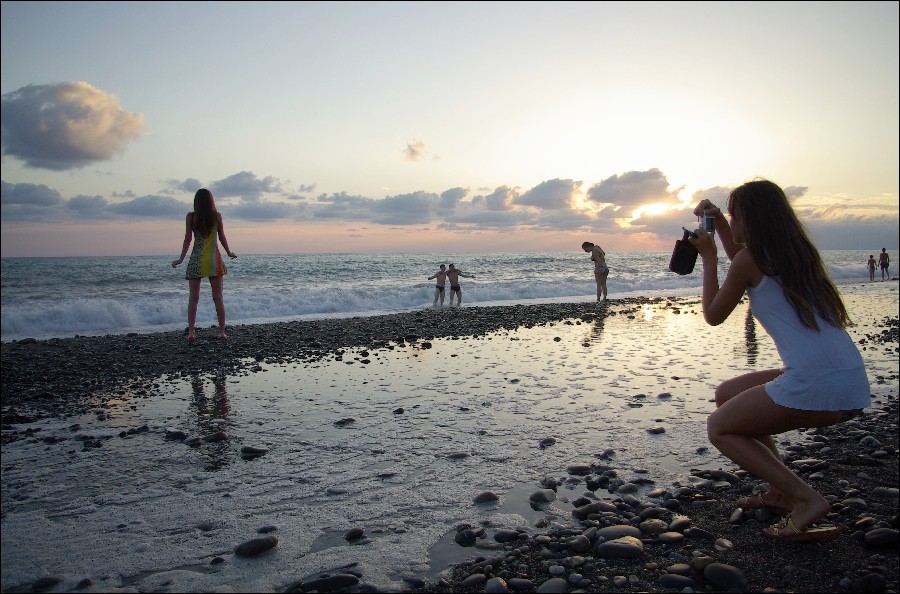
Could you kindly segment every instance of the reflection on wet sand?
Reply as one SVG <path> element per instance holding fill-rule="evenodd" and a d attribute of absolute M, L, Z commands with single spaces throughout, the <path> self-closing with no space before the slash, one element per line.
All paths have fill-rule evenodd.
<path fill-rule="evenodd" d="M 756 364 L 758 353 L 758 344 L 756 334 L 756 323 L 749 306 L 746 311 L 745 324 L 745 341 L 748 365 L 753 366 Z"/>
<path fill-rule="evenodd" d="M 234 457 L 229 443 L 226 429 L 234 424 L 233 420 L 229 419 L 230 408 L 227 394 L 226 381 L 227 377 L 224 372 L 218 370 L 212 378 L 213 390 L 213 397 L 208 397 L 206 393 L 206 381 L 202 375 L 196 374 L 191 378 L 192 389 L 191 408 L 196 414 L 196 426 L 203 439 L 201 450 L 202 454 L 206 460 L 205 469 L 209 471 L 219 470 L 227 466 Z"/>

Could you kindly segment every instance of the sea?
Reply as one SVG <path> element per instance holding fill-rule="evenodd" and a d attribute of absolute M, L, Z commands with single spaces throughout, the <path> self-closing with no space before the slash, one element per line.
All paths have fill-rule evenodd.
<path fill-rule="evenodd" d="M 452 264 L 473 278 L 461 278 L 463 307 L 596 300 L 596 287 L 589 255 L 579 250 L 570 252 L 490 253 L 270 254 L 244 255 L 226 262 L 228 270 L 224 285 L 227 326 L 298 320 L 379 315 L 433 307 L 435 281 L 429 279 L 444 264 Z M 0 341 L 184 330 L 186 326 L 188 286 L 184 276 L 184 265 L 172 269 L 170 256 L 48 257 L 0 258 L 2 273 L 2 329 Z M 701 265 L 699 260 L 693 274 L 681 276 L 668 270 L 671 252 L 611 252 L 609 257 L 608 298 L 685 296 L 701 294 Z M 867 280 L 866 255 L 859 251 L 829 250 L 821 251 L 828 271 L 836 284 Z M 196 325 L 201 328 L 217 325 L 208 282 L 203 281 Z M 729 260 L 719 253 L 720 280 L 724 278 Z"/>

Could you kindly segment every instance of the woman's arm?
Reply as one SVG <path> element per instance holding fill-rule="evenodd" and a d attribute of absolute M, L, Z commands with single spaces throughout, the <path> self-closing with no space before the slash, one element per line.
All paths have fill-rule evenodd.
<path fill-rule="evenodd" d="M 172 261 L 172 266 L 173 268 L 183 262 L 191 243 L 192 239 L 192 213 L 187 213 L 185 221 L 185 232 L 182 251 L 179 259 Z"/>
<path fill-rule="evenodd" d="M 718 282 L 718 263 L 716 247 L 713 237 L 700 228 L 696 232 L 697 238 L 689 238 L 689 242 L 697 248 L 702 258 L 703 271 L 702 299 L 704 319 L 709 325 L 716 326 L 725 321 L 740 301 L 749 286 L 755 286 L 763 276 L 748 250 L 739 250 L 733 259 L 721 289 Z"/>
<path fill-rule="evenodd" d="M 219 239 L 226 252 L 229 257 L 233 258 L 237 258 L 237 255 L 235 254 L 229 249 L 226 237 L 224 231 L 223 219 L 222 218 L 221 213 L 217 213 L 217 231 Z"/>
<path fill-rule="evenodd" d="M 704 215 L 704 211 L 708 209 L 715 219 L 715 229 L 718 234 L 724 250 L 730 261 L 733 260 L 737 253 L 743 249 L 745 245 L 734 242 L 730 226 L 723 212 L 708 200 L 704 199 L 698 205 L 694 211 L 695 216 L 701 217 Z"/>

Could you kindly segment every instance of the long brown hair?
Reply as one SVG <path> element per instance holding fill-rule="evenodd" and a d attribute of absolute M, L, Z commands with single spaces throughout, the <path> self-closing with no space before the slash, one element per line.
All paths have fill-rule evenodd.
<path fill-rule="evenodd" d="M 744 228 L 744 240 L 761 271 L 768 276 L 777 276 L 787 298 L 806 327 L 819 329 L 815 319 L 816 313 L 834 327 L 846 327 L 852 324 L 838 290 L 828 275 L 823 260 L 789 202 L 783 190 L 771 181 L 758 178 L 731 191 L 728 206 L 729 212 L 738 216 Z"/>
<path fill-rule="evenodd" d="M 192 222 L 192 229 L 200 233 L 201 237 L 207 237 L 216 226 L 218 221 L 216 205 L 211 191 L 202 187 L 195 193 L 194 200 L 194 208 Z"/>

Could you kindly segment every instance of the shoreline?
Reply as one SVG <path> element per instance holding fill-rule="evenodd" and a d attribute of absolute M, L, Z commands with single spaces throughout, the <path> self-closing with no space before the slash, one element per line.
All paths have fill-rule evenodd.
<path fill-rule="evenodd" d="M 607 303 L 585 302 L 431 309 L 382 315 L 228 326 L 229 340 L 218 340 L 215 327 L 197 328 L 197 341 L 192 344 L 185 341 L 186 330 L 144 334 L 136 333 L 37 340 L 31 339 L 0 343 L 3 382 L 0 388 L 0 406 L 17 408 L 16 414 L 31 418 L 62 414 L 90 406 L 91 399 L 107 390 L 124 388 L 120 382 L 134 382 L 129 386 L 141 389 L 141 381 L 158 376 L 194 370 L 238 370 L 253 365 L 249 360 L 271 362 L 295 360 L 310 362 L 340 356 L 345 349 L 360 348 L 378 349 L 406 345 L 428 348 L 429 341 L 439 338 L 475 338 L 497 331 L 548 324 L 572 318 L 587 322 L 609 315 L 632 315 L 644 305 L 651 304 L 674 308 L 698 307 L 699 298 L 693 297 L 612 298 Z"/>
<path fill-rule="evenodd" d="M 449 545 L 453 558 L 480 556 L 485 559 L 434 567 L 430 571 L 401 576 L 407 591 L 484 592 L 490 578 L 503 578 L 510 592 L 530 581 L 535 590 L 550 580 L 565 578 L 567 591 L 665 592 L 713 585 L 702 566 L 710 560 L 733 567 L 724 574 L 747 583 L 737 591 L 897 591 L 897 370 L 873 380 L 878 405 L 860 419 L 799 436 L 802 442 L 781 441 L 799 472 L 823 475 L 814 483 L 834 504 L 832 522 L 843 529 L 840 541 L 791 546 L 766 540 L 760 531 L 773 520 L 758 512 L 735 515 L 734 500 L 759 484 L 754 478 L 735 468 L 691 471 L 692 481 L 654 485 L 654 475 L 637 473 L 600 454 L 584 452 L 582 467 L 561 466 L 554 472 L 556 500 L 540 510 L 541 522 L 530 527 L 472 523 L 473 547 L 461 547 L 450 533 L 431 547 L 432 564 L 440 564 L 440 549 Z M 361 352 L 412 351 L 414 359 L 428 356 L 436 339 L 459 340 L 458 349 L 483 353 L 498 352 L 499 345 L 482 342 L 519 328 L 561 324 L 557 334 L 574 331 L 588 342 L 591 328 L 638 324 L 645 305 L 690 325 L 701 324 L 699 298 L 674 297 L 610 300 L 602 305 L 592 302 L 431 310 L 381 316 L 229 327 L 231 339 L 218 342 L 215 329 L 201 329 L 196 343 L 189 345 L 180 331 L 148 335 L 88 337 L 2 344 L 3 446 L 5 452 L 37 439 L 26 427 L 40 418 L 75 416 L 99 410 L 110 400 L 140 399 L 161 389 L 155 384 L 161 376 L 240 375 L 255 366 L 274 367 L 325 361 L 347 363 Z M 656 528 L 641 528 L 642 555 L 633 559 L 605 559 L 592 552 L 604 524 L 640 526 L 646 520 L 679 521 L 680 541 L 665 542 Z M 351 565 L 303 576 L 284 576 L 279 587 L 257 591 L 305 591 L 317 578 L 321 589 L 343 583 L 345 592 L 396 591 L 372 583 L 364 565 Z M 877 311 L 861 348 L 897 353 L 897 311 Z M 529 506 L 528 494 L 551 487 L 550 483 L 521 481 L 519 487 L 499 494 L 506 506 Z M 7 581 L 7 556 L 14 547 L 4 546 L 4 592 L 31 591 L 35 582 Z M 607 503 L 598 517 L 579 518 L 575 513 L 587 500 Z M 11 516 L 4 470 L 4 543 Z M 591 547 L 585 551 L 573 547 L 577 535 L 587 535 Z M 72 587 L 79 581 L 67 572 L 64 583 Z M 542 591 L 559 591 L 560 582 L 551 582 Z M 34 573 L 33 581 L 55 577 L 51 574 Z M 167 589 L 175 592 L 187 587 L 177 581 Z M 868 543 L 866 534 L 873 533 L 884 541 Z M 280 546 L 288 547 L 288 532 L 282 532 Z M 139 591 L 122 583 L 114 591 Z M 596 335 L 597 346 L 614 336 Z M 83 591 L 111 591 L 97 584 Z M 230 588 L 227 581 L 213 589 Z"/>

